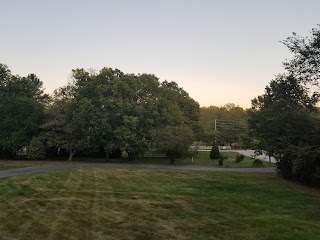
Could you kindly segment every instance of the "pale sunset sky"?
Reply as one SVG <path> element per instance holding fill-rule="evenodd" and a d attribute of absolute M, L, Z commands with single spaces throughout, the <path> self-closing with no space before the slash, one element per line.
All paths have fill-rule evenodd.
<path fill-rule="evenodd" d="M 263 92 L 265 87 L 274 76 L 284 71 L 281 63 L 291 56 L 287 49 L 280 41 L 296 32 L 303 36 L 309 35 L 310 29 L 320 24 L 320 0 L 167 0 L 35 0 L 0 0 L 0 63 L 7 64 L 13 73 L 23 76 L 33 72 L 43 81 L 46 92 L 50 93 L 55 89 L 68 83 L 72 68 L 82 68 L 99 70 L 104 67 L 118 68 L 126 73 L 153 73 L 162 80 L 175 81 L 203 106 L 215 105 L 220 106 L 231 102 L 246 108 L 250 106 L 251 99 Z"/>

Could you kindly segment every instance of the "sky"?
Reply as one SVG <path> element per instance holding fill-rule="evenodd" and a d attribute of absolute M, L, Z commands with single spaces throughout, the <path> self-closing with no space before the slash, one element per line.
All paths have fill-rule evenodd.
<path fill-rule="evenodd" d="M 6 64 L 14 74 L 25 76 L 30 73 L 35 73 L 43 82 L 47 93 L 52 93 L 54 89 L 66 85 L 71 80 L 71 69 L 80 68 L 99 70 L 104 67 L 117 68 L 126 73 L 148 73 L 157 75 L 161 80 L 175 81 L 183 88 L 202 106 L 222 106 L 227 103 L 233 103 L 245 108 L 250 107 L 251 99 L 263 93 L 266 85 L 278 74 L 284 72 L 281 62 L 292 57 L 286 47 L 280 42 L 295 33 L 304 36 L 310 35 L 310 30 L 320 24 L 320 0 L 164 0 L 27 0 L 0 0 L 0 63 Z"/>

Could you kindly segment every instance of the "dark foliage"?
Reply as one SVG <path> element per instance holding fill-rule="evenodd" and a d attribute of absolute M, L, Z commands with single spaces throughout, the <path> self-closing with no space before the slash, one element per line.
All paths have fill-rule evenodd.
<path fill-rule="evenodd" d="M 263 165 L 263 161 L 259 159 L 255 159 L 253 162 L 253 166 L 256 167 L 262 167 Z"/>
<path fill-rule="evenodd" d="M 220 154 L 218 144 L 215 142 L 214 141 L 212 148 L 210 152 L 210 158 L 213 159 L 218 159 L 220 158 Z"/>
<path fill-rule="evenodd" d="M 237 154 L 235 159 L 235 163 L 236 161 L 237 163 L 243 161 L 244 159 L 244 155 L 242 154 Z"/>

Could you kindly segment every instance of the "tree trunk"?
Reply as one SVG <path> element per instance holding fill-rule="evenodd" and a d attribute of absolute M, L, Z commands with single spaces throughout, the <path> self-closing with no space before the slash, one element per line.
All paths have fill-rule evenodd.
<path fill-rule="evenodd" d="M 271 165 L 271 156 L 269 154 L 269 165 Z"/>
<path fill-rule="evenodd" d="M 129 161 L 133 161 L 135 157 L 135 153 L 130 151 L 128 151 L 126 150 L 128 154 L 128 157 Z"/>
<path fill-rule="evenodd" d="M 109 150 L 107 147 L 105 150 L 105 158 L 106 162 L 109 162 L 110 158 L 109 157 Z"/>
<path fill-rule="evenodd" d="M 173 165 L 175 161 L 175 158 L 174 157 L 170 157 L 170 164 Z"/>
<path fill-rule="evenodd" d="M 175 157 L 174 154 L 170 154 L 169 157 L 171 166 L 172 165 L 173 165 L 175 161 Z"/>
<path fill-rule="evenodd" d="M 75 154 L 76 150 L 74 149 L 70 149 L 69 152 L 69 156 L 68 161 L 72 161 L 73 159 L 73 155 Z"/>

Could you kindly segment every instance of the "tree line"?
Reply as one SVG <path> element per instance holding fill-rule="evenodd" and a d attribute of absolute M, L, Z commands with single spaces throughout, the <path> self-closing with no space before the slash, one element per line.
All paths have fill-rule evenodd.
<path fill-rule="evenodd" d="M 129 160 L 142 155 L 146 149 L 154 148 L 157 143 L 158 148 L 166 152 L 172 161 L 181 154 L 193 141 L 201 135 L 201 128 L 199 122 L 199 104 L 174 82 L 160 82 L 158 78 L 151 74 L 126 74 L 117 69 L 103 68 L 99 72 L 87 71 L 83 69 L 72 70 L 72 83 L 58 89 L 50 96 L 44 93 L 42 83 L 34 74 L 23 77 L 13 75 L 5 64 L 0 64 L 0 111 L 2 115 L 0 122 L 0 151 L 3 158 L 13 157 L 21 148 L 28 146 L 28 155 L 32 158 L 44 158 L 49 148 L 68 150 L 69 161 L 77 151 L 87 152 L 104 151 L 107 158 L 112 151 L 125 150 L 128 154 Z M 167 141 L 171 143 L 171 149 L 167 146 L 163 148 L 163 142 Z M 167 135 L 173 133 L 177 139 L 173 140 Z M 179 136 L 184 140 L 179 141 Z"/>
<path fill-rule="evenodd" d="M 104 152 L 106 158 L 115 155 L 124 150 L 127 152 L 129 159 L 142 156 L 148 149 L 156 149 L 167 154 L 172 163 L 176 158 L 187 154 L 190 144 L 194 141 L 200 141 L 210 144 L 217 138 L 222 143 L 227 142 L 235 142 L 239 140 L 239 133 L 232 124 L 224 128 L 219 124 L 219 130 L 213 129 L 215 118 L 236 121 L 245 117 L 245 110 L 233 104 L 228 104 L 220 108 L 212 106 L 208 108 L 199 108 L 199 104 L 184 90 L 177 83 L 168 81 L 160 82 L 156 76 L 151 74 L 127 74 L 117 69 L 104 68 L 97 72 L 80 69 L 72 69 L 72 82 L 65 86 L 56 89 L 52 95 L 45 94 L 42 83 L 36 75 L 30 74 L 26 77 L 14 76 L 6 65 L 0 63 L 0 111 L 2 115 L 0 122 L 0 150 L 1 158 L 12 158 L 25 146 L 28 150 L 28 157 L 34 159 L 42 159 L 46 157 L 54 157 L 60 152 L 66 154 L 71 161 L 75 153 L 88 154 Z"/>
<path fill-rule="evenodd" d="M 222 146 L 226 145 L 232 148 L 250 148 L 253 146 L 252 139 L 249 134 L 247 122 L 248 115 L 247 110 L 232 103 L 228 103 L 221 107 L 214 106 L 204 107 L 200 107 L 200 125 L 203 130 L 202 141 L 210 145 L 214 143 L 211 141 L 216 141 L 218 145 Z"/>

